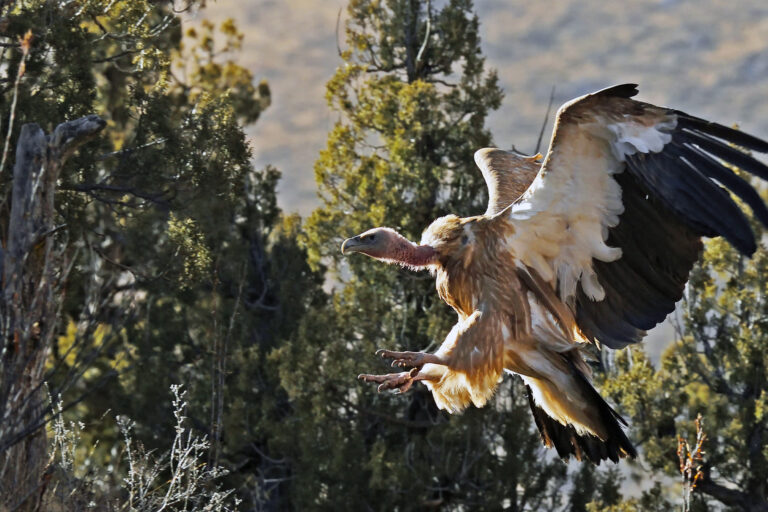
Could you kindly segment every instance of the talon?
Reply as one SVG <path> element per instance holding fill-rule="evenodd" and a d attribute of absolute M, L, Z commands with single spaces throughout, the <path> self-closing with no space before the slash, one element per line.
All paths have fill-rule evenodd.
<path fill-rule="evenodd" d="M 414 369 L 407 372 L 394 373 L 382 375 L 360 374 L 357 379 L 368 382 L 378 383 L 377 391 L 380 392 L 390 389 L 395 389 L 402 393 L 407 392 L 412 386 L 415 380 L 418 369 Z"/>

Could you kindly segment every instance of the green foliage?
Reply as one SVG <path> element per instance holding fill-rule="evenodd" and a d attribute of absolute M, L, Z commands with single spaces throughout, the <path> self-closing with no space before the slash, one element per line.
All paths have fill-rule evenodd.
<path fill-rule="evenodd" d="M 673 505 L 664 498 L 665 492 L 657 481 L 652 488 L 643 492 L 640 498 L 633 498 L 626 500 L 609 504 L 602 500 L 590 502 L 586 507 L 586 512 L 667 512 L 672 509 Z"/>
<path fill-rule="evenodd" d="M 207 20 L 203 20 L 199 29 L 189 28 L 185 34 L 189 44 L 182 43 L 178 51 L 174 52 L 175 64 L 186 78 L 181 85 L 192 101 L 202 104 L 207 103 L 225 91 L 239 119 L 247 124 L 255 122 L 261 113 L 270 103 L 270 90 L 265 80 L 255 86 L 252 74 L 232 59 L 220 62 L 221 54 L 237 54 L 241 48 L 243 36 L 238 30 L 234 20 L 228 19 L 221 24 L 218 35 L 213 23 Z M 215 42 L 217 37 L 224 37 L 224 44 L 219 49 Z"/>
<path fill-rule="evenodd" d="M 210 269 L 211 261 L 211 255 L 205 244 L 204 235 L 197 229 L 196 222 L 192 219 L 179 220 L 174 213 L 170 213 L 168 224 L 168 234 L 169 242 L 176 246 L 175 255 L 183 261 L 183 266 L 179 284 L 182 288 L 187 287 L 190 283 L 200 279 Z"/>
<path fill-rule="evenodd" d="M 178 3 L 146 0 L 61 2 L 35 0 L 0 4 L 4 30 L 0 37 L 11 44 L 30 28 L 34 37 L 18 92 L 15 122 L 7 123 L 23 52 L 9 43 L 1 49 L 3 84 L 0 100 L 1 136 L 9 129 L 12 148 L 22 123 L 35 121 L 47 130 L 67 119 L 95 112 L 108 122 L 102 136 L 83 147 L 64 167 L 56 200 L 60 228 L 56 241 L 65 256 L 64 267 L 69 271 L 60 320 L 61 333 L 51 351 L 48 376 L 55 394 L 62 393 L 68 417 L 84 422 L 83 443 L 92 447 L 94 464 L 113 464 L 120 430 L 103 419 L 106 410 L 135 419 L 135 435 L 150 449 L 168 446 L 176 433 L 173 419 L 157 395 L 172 384 L 184 383 L 190 392 L 189 424 L 210 439 L 207 457 L 211 465 L 258 466 L 271 429 L 285 411 L 285 395 L 267 364 L 266 354 L 292 332 L 308 304 L 322 303 L 322 275 L 310 271 L 298 242 L 302 230 L 298 218 L 282 216 L 276 205 L 275 188 L 280 175 L 275 168 L 254 171 L 242 126 L 254 122 L 269 104 L 270 92 L 266 82 L 254 86 L 252 74 L 235 61 L 242 37 L 231 19 L 218 26 L 204 21 L 199 28 L 183 31 Z M 257 469 L 229 477 L 246 499 L 261 500 L 247 491 L 260 486 Z M 8 198 L 12 153 L 0 176 L 0 198 Z M 1 200 L 0 219 L 5 227 L 9 210 L 8 200 Z M 187 11 L 198 5 L 186 1 Z"/>

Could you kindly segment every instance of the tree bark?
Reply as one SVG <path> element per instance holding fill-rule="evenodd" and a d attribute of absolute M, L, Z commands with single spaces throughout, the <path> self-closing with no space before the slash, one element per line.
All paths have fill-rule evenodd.
<path fill-rule="evenodd" d="M 12 510 L 37 510 L 45 479 L 45 471 L 48 461 L 44 425 L 50 417 L 50 407 L 43 392 L 45 365 L 56 332 L 58 296 L 64 277 L 62 250 L 55 242 L 55 220 L 54 199 L 60 171 L 66 159 L 82 144 L 94 136 L 106 125 L 98 116 L 91 115 L 73 121 L 62 123 L 48 137 L 36 123 L 24 124 L 18 139 L 11 194 L 11 209 L 7 224 L 2 230 L 6 236 L 0 254 L 0 274 L 2 281 L 0 292 L 0 507 Z"/>

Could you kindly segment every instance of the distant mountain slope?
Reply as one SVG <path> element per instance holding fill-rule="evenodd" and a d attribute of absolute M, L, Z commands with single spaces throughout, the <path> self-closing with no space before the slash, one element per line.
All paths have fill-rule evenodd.
<path fill-rule="evenodd" d="M 556 83 L 556 103 L 611 84 L 630 81 L 641 84 L 640 99 L 676 107 L 726 124 L 739 123 L 744 130 L 768 137 L 768 3 L 764 0 L 742 0 L 737 3 L 718 0 L 673 0 L 630 2 L 605 2 L 601 0 L 528 1 L 476 0 L 475 4 L 481 23 L 484 49 L 489 65 L 497 69 L 506 95 L 503 108 L 489 117 L 490 126 L 497 144 L 532 152 L 543 118 L 551 86 Z M 218 20 L 234 17 L 245 34 L 243 59 L 258 79 L 267 78 L 273 89 L 273 103 L 251 132 L 257 165 L 274 164 L 284 173 L 278 196 L 283 209 L 307 214 L 317 204 L 312 166 L 334 120 L 325 103 L 324 86 L 338 64 L 335 35 L 336 15 L 346 0 L 221 0 L 210 2 L 203 15 Z"/>

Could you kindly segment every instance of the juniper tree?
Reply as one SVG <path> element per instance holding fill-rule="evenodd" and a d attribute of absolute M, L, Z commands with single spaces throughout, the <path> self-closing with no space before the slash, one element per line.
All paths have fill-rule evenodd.
<path fill-rule="evenodd" d="M 63 121 L 95 112 L 107 122 L 101 136 L 86 145 L 61 170 L 56 194 L 55 245 L 62 257 L 55 272 L 67 278 L 57 301 L 54 342 L 39 349 L 50 352 L 47 378 L 55 398 L 61 392 L 68 418 L 88 422 L 84 444 L 95 449 L 93 462 L 109 464 L 111 444 L 119 435 L 104 414 L 126 414 L 136 421 L 136 433 L 148 447 L 166 447 L 173 436 L 173 417 L 165 399 L 169 383 L 185 383 L 190 391 L 190 422 L 213 442 L 209 463 L 238 463 L 259 456 L 247 447 L 263 445 L 264 433 L 252 435 L 251 406 L 263 397 L 278 401 L 280 395 L 266 378 L 255 384 L 244 376 L 232 374 L 233 367 L 258 372 L 266 363 L 264 352 L 293 327 L 284 317 L 297 318 L 319 284 L 296 244 L 298 221 L 283 218 L 275 203 L 275 186 L 280 174 L 274 169 L 254 170 L 242 126 L 254 122 L 269 103 L 269 89 L 233 60 L 242 37 L 231 20 L 217 27 L 205 22 L 193 30 L 183 31 L 178 6 L 169 1 L 113 1 L 53 2 L 35 0 L 23 2 L 0 2 L 3 73 L 0 101 L 1 138 L 14 148 L 21 124 L 35 121 L 47 132 Z M 0 217 L 4 246 L 10 207 L 10 173 L 14 160 L 11 151 L 0 178 Z M 2 490 L 3 506 L 17 506 L 19 495 Z M 16 41 L 31 30 L 30 50 L 24 54 Z M 246 393 L 226 392 L 227 386 L 242 386 Z M 243 435 L 224 436 L 228 426 Z M 197 2 L 189 1 L 184 9 L 196 9 Z"/>
<path fill-rule="evenodd" d="M 339 249 L 342 239 L 375 225 L 392 225 L 413 240 L 433 219 L 448 212 L 465 215 L 484 211 L 487 199 L 484 182 L 472 159 L 474 151 L 492 142 L 484 123 L 488 112 L 499 107 L 502 96 L 495 73 L 487 70 L 479 47 L 478 20 L 469 1 L 455 0 L 439 5 L 411 0 L 370 1 L 352 0 L 347 9 L 342 63 L 327 86 L 327 101 L 338 118 L 314 167 L 322 205 L 309 217 L 306 240 L 311 263 L 328 265 L 335 289 L 330 307 L 307 314 L 298 334 L 274 355 L 294 408 L 294 421 L 286 425 L 282 448 L 291 455 L 293 477 L 290 483 L 293 503 L 300 508 L 346 505 L 350 507 L 386 510 L 432 506 L 532 510 L 551 508 L 560 503 L 558 488 L 566 476 L 566 465 L 546 457 L 537 434 L 532 431 L 522 388 L 509 378 L 488 407 L 451 417 L 437 410 L 425 388 L 416 388 L 404 396 L 377 395 L 373 389 L 355 384 L 356 374 L 381 369 L 373 354 L 377 347 L 419 351 L 442 341 L 454 322 L 453 312 L 438 299 L 431 277 L 374 265 L 362 258 L 341 262 Z"/>

